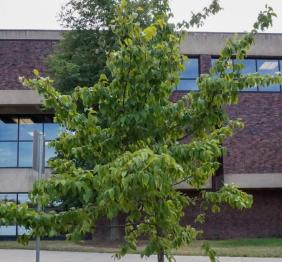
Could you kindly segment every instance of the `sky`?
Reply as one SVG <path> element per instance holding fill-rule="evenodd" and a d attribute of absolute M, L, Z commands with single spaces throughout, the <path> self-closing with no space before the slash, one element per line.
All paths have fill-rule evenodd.
<path fill-rule="evenodd" d="M 58 21 L 58 14 L 61 6 L 65 4 L 68 0 L 0 0 L 0 29 L 63 29 Z M 274 26 L 267 32 L 282 33 L 282 0 L 220 0 L 220 4 L 225 9 L 215 16 L 211 17 L 206 21 L 206 25 L 201 28 L 196 28 L 192 31 L 236 32 L 242 32 L 250 30 L 260 10 L 264 9 L 265 4 L 272 6 L 279 17 L 274 20 Z M 209 4 L 212 0 L 170 0 L 172 10 L 174 14 L 174 21 L 179 21 L 190 18 L 191 11 L 196 12 L 202 10 L 200 9 Z"/>

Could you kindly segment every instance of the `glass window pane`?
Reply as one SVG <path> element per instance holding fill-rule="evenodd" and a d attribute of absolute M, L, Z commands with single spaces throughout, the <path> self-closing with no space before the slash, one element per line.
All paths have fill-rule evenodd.
<path fill-rule="evenodd" d="M 185 69 L 182 73 L 180 77 L 181 78 L 197 78 L 199 75 L 199 66 L 198 59 L 196 58 L 190 58 L 185 64 Z"/>
<path fill-rule="evenodd" d="M 240 72 L 243 74 L 247 74 L 256 73 L 256 60 L 254 59 L 246 59 L 242 60 L 234 60 L 234 64 L 243 64 L 244 66 L 243 70 Z M 248 91 L 257 92 L 258 90 L 258 88 L 256 87 L 252 87 L 250 88 L 246 88 L 241 91 Z"/>
<path fill-rule="evenodd" d="M 38 116 L 34 117 L 26 118 L 20 118 L 20 128 L 19 132 L 20 134 L 19 139 L 22 140 L 28 140 L 32 141 L 33 139 L 33 132 L 36 130 L 40 132 L 43 132 L 43 129 L 42 118 Z"/>
<path fill-rule="evenodd" d="M 17 167 L 17 142 L 0 142 L 0 167 Z"/>
<path fill-rule="evenodd" d="M 258 73 L 263 74 L 268 74 L 272 75 L 279 71 L 278 60 L 266 60 L 258 59 L 257 62 L 258 69 Z"/>
<path fill-rule="evenodd" d="M 180 80 L 178 87 L 177 85 L 177 90 L 198 90 L 198 87 L 196 83 L 196 80 Z"/>
<path fill-rule="evenodd" d="M 6 140 L 17 140 L 18 134 L 18 118 L 9 117 L 4 116 L 6 117 L 0 117 L 0 139 L 1 141 Z"/>
<path fill-rule="evenodd" d="M 53 140 L 57 138 L 58 136 L 62 131 L 62 129 L 59 124 L 53 123 L 45 123 L 44 126 L 44 136 L 46 140 Z"/>
<path fill-rule="evenodd" d="M 211 64 L 212 66 L 213 67 L 218 59 L 216 58 L 212 58 Z M 225 73 L 228 74 L 232 72 L 233 71 L 229 68 L 230 69 L 225 70 Z M 228 65 L 232 66 L 233 61 L 231 60 L 229 60 L 228 63 Z M 218 73 L 217 72 L 216 77 L 219 77 L 221 75 Z"/>
<path fill-rule="evenodd" d="M 10 226 L 0 226 L 0 236 L 15 236 L 16 234 L 16 226 L 14 225 Z"/>
<path fill-rule="evenodd" d="M 19 145 L 19 167 L 32 167 L 32 154 L 33 146 L 32 142 L 20 142 Z"/>
<path fill-rule="evenodd" d="M 47 142 L 45 142 L 45 166 L 48 166 L 48 160 L 56 155 L 55 150 L 53 147 L 49 146 L 49 143 Z"/>
<path fill-rule="evenodd" d="M 211 63 L 212 67 L 213 67 L 218 59 L 216 58 L 212 58 Z"/>
<path fill-rule="evenodd" d="M 244 65 L 244 69 L 240 72 L 243 74 L 247 74 L 256 73 L 256 60 L 254 59 L 246 59 L 244 60 L 234 60 L 234 63 L 237 64 L 242 64 Z"/>
<path fill-rule="evenodd" d="M 0 202 L 7 202 L 5 201 L 11 202 L 15 202 L 15 203 L 17 202 L 17 198 L 16 194 L 1 193 L 0 196 Z"/>
<path fill-rule="evenodd" d="M 263 74 L 268 74 L 272 75 L 279 71 L 279 69 L 278 60 L 266 60 L 258 59 L 257 61 L 258 69 L 258 73 Z M 259 87 L 259 91 L 262 92 L 279 92 L 280 90 L 280 85 L 270 85 L 272 86 L 264 87 Z"/>
<path fill-rule="evenodd" d="M 26 203 L 30 201 L 29 198 L 28 193 L 19 193 L 18 196 L 18 203 L 21 204 Z"/>
<path fill-rule="evenodd" d="M 242 91 L 242 92 L 246 91 L 251 92 L 249 91 L 253 92 L 257 92 L 258 90 L 258 88 L 256 87 L 252 87 L 248 88 L 244 88 Z"/>
<path fill-rule="evenodd" d="M 262 92 L 279 92 L 280 90 L 280 85 L 269 85 L 271 86 L 263 87 L 259 87 L 259 91 Z"/>
<path fill-rule="evenodd" d="M 19 236 L 25 234 L 29 234 L 30 232 L 31 231 L 25 228 L 26 227 L 18 226 L 18 234 Z"/>

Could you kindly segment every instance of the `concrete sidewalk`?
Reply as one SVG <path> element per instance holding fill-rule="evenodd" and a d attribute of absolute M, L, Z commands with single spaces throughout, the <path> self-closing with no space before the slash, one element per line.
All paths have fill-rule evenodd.
<path fill-rule="evenodd" d="M 148 259 L 141 260 L 140 256 L 136 255 L 129 255 L 124 258 L 120 260 L 115 260 L 112 258 L 112 254 L 72 252 L 61 252 L 45 251 L 41 251 L 41 262 L 95 262 L 110 262 L 114 261 L 129 262 L 137 262 L 142 261 L 153 262 L 157 262 L 156 257 L 152 257 Z M 35 262 L 35 252 L 27 250 L 0 250 L 0 262 Z M 219 259 L 222 262 L 282 262 L 282 258 L 239 258 L 223 257 Z M 177 262 L 209 262 L 209 259 L 204 257 L 193 257 L 177 256 L 176 259 Z"/>

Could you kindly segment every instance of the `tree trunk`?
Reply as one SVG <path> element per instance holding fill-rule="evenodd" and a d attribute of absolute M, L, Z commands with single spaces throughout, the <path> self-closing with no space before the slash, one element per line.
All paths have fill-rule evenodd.
<path fill-rule="evenodd" d="M 159 252 L 158 255 L 158 262 L 164 262 L 164 251 L 163 250 Z"/>

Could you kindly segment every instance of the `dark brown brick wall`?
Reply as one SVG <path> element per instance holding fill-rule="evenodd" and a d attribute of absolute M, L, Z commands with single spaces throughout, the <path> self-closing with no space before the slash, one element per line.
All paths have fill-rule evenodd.
<path fill-rule="evenodd" d="M 225 239 L 244 238 L 267 237 L 282 237 L 282 189 L 280 190 L 264 190 L 248 191 L 248 193 L 252 194 L 254 199 L 253 205 L 251 209 L 240 210 L 232 209 L 228 207 L 222 207 L 221 212 L 216 214 L 209 211 L 206 217 L 206 222 L 202 225 L 193 223 L 200 211 L 199 206 L 186 209 L 184 218 L 182 220 L 182 224 L 187 225 L 192 225 L 199 230 L 201 230 L 205 233 L 200 238 L 209 239 Z M 93 238 L 96 240 L 108 240 L 110 236 L 110 223 L 105 219 L 101 219 L 98 224 Z M 124 216 L 120 216 L 119 222 L 121 226 L 120 229 L 121 234 L 123 234 Z M 188 192 L 187 195 L 195 196 L 195 193 Z"/>
<path fill-rule="evenodd" d="M 50 41 L 46 40 L 42 41 L 30 40 L 1 40 L 0 43 L 0 90 L 19 89 L 24 89 L 24 87 L 20 84 L 18 80 L 19 76 L 27 76 L 29 77 L 33 75 L 33 69 L 37 69 L 41 72 L 45 72 L 46 68 L 44 65 L 44 61 L 46 57 L 50 54 L 56 42 L 57 41 Z"/>
<path fill-rule="evenodd" d="M 211 56 L 209 55 L 201 55 L 199 61 L 200 59 L 200 73 L 204 74 L 209 72 L 209 70 L 211 66 Z"/>
<path fill-rule="evenodd" d="M 228 153 L 224 158 L 224 165 L 225 173 L 267 173 L 282 172 L 282 93 L 242 93 L 240 96 L 240 104 L 228 107 L 228 112 L 232 118 L 242 118 L 246 126 L 241 130 L 237 131 L 233 137 L 226 143 L 228 149 Z"/>
<path fill-rule="evenodd" d="M 241 210 L 237 210 L 226 207 L 222 208 L 221 212 L 217 214 L 208 213 L 205 224 L 200 226 L 195 226 L 204 231 L 204 238 L 209 239 L 223 239 L 236 238 L 259 237 L 263 237 L 282 236 L 282 190 L 259 190 L 255 191 L 249 191 L 248 193 L 252 194 L 254 198 L 254 203 L 252 209 Z M 186 224 L 192 223 L 198 211 L 198 210 L 187 209 L 183 222 Z"/>

